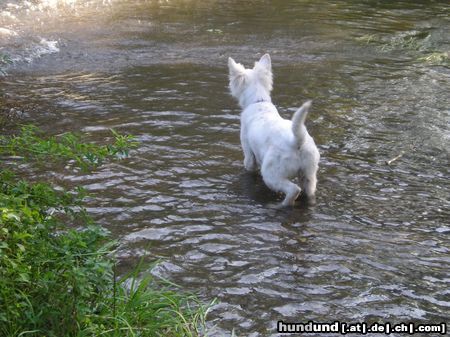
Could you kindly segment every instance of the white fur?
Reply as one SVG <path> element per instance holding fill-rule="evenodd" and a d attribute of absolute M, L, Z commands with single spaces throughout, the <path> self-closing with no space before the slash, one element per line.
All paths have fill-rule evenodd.
<path fill-rule="evenodd" d="M 311 105 L 311 101 L 304 103 L 301 108 L 296 111 L 291 121 L 282 118 L 271 101 L 270 94 L 273 82 L 270 56 L 265 53 L 252 69 L 246 69 L 231 58 L 228 59 L 230 87 L 231 95 L 237 99 L 242 109 L 241 120 L 241 142 L 244 154 L 244 166 L 247 171 L 255 171 L 260 169 L 264 181 L 269 188 L 275 191 L 285 193 L 285 198 L 282 203 L 283 206 L 293 205 L 302 190 L 290 180 L 298 176 L 299 183 L 311 202 L 315 202 L 315 195 L 317 179 L 316 177 L 320 155 L 313 139 L 308 133 L 304 124 L 306 116 Z"/>

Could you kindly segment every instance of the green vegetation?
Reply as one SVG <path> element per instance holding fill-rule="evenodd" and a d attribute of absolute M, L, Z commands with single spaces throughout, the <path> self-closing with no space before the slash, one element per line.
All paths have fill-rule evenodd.
<path fill-rule="evenodd" d="M 6 75 L 6 73 L 4 69 L 7 65 L 12 63 L 12 61 L 8 55 L 2 54 L 0 52 L 0 75 Z"/>
<path fill-rule="evenodd" d="M 32 159 L 58 161 L 74 161 L 76 165 L 86 170 L 100 165 L 105 159 L 123 156 L 127 156 L 130 149 L 136 147 L 137 143 L 133 139 L 133 137 L 119 134 L 115 131 L 111 130 L 114 137 L 114 143 L 102 146 L 91 143 L 82 142 L 81 136 L 71 133 L 65 133 L 57 137 L 53 136 L 45 137 L 43 132 L 33 125 L 26 125 L 21 128 L 20 135 L 11 137 L 7 136 L 0 136 L 0 154 L 19 155 Z"/>
<path fill-rule="evenodd" d="M 435 52 L 427 55 L 418 59 L 419 61 L 424 62 L 428 64 L 435 65 L 442 65 L 449 64 L 450 62 L 450 53 L 448 52 Z"/>
<path fill-rule="evenodd" d="M 378 39 L 376 35 L 372 34 L 366 34 L 362 36 L 360 36 L 355 38 L 356 40 L 357 41 L 365 44 L 369 44 L 377 41 Z"/>
<path fill-rule="evenodd" d="M 381 45 L 380 48 L 381 51 L 402 50 L 412 50 L 410 51 L 420 50 L 422 47 L 422 40 L 420 37 L 414 36 L 397 36 L 388 41 L 388 42 Z"/>
<path fill-rule="evenodd" d="M 373 34 L 367 34 L 356 38 L 356 40 L 362 43 L 367 44 L 371 44 L 376 45 L 378 50 L 385 52 L 396 50 L 406 50 L 413 51 L 422 50 L 424 42 L 427 39 L 428 35 L 427 33 L 410 32 L 401 35 L 385 37 Z"/>
<path fill-rule="evenodd" d="M 0 335 L 5 337 L 28 336 L 118 336 L 199 336 L 205 332 L 205 319 L 208 307 L 201 304 L 195 296 L 179 292 L 171 282 L 155 278 L 149 273 L 143 273 L 142 264 L 132 272 L 120 278 L 115 275 L 114 242 L 110 239 L 106 230 L 94 224 L 83 207 L 83 199 L 86 194 L 82 188 L 72 191 L 59 191 L 44 183 L 30 183 L 19 179 L 10 171 L 0 171 Z M 26 126 L 18 136 L 1 138 L 1 153 L 6 154 L 28 150 L 27 154 L 38 159 L 62 157 L 84 167 L 95 165 L 107 157 L 127 153 L 129 146 L 135 145 L 131 137 L 115 134 L 115 143 L 107 147 L 79 142 L 79 138 L 70 134 L 44 139 L 39 137 L 39 130 Z"/>
<path fill-rule="evenodd" d="M 450 64 L 450 52 L 429 51 L 427 52 L 426 44 L 429 34 L 425 32 L 419 33 L 421 32 L 412 31 L 414 32 L 405 33 L 400 35 L 384 37 L 380 35 L 371 34 L 367 34 L 356 38 L 356 41 L 366 45 L 374 45 L 379 52 L 402 51 L 416 52 L 427 53 L 425 56 L 420 57 L 416 57 L 416 61 L 429 65 L 441 65 L 445 66 Z"/>

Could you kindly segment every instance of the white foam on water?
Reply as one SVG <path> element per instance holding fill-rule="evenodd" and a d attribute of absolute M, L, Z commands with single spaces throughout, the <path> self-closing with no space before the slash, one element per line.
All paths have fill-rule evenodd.
<path fill-rule="evenodd" d="M 6 28 L 0 27 L 0 37 L 18 36 L 16 35 L 18 35 L 16 31 Z"/>
<path fill-rule="evenodd" d="M 9 19 L 11 21 L 17 20 L 17 17 L 9 11 L 7 10 L 3 10 L 5 11 L 0 12 L 0 17 L 3 19 L 7 19 L 5 20 Z"/>
<path fill-rule="evenodd" d="M 50 30 L 46 34 L 45 27 L 48 22 L 53 26 L 55 18 L 60 19 L 62 14 L 70 16 L 76 16 L 80 15 L 80 9 L 97 5 L 102 6 L 110 4 L 111 0 L 41 0 L 37 1 L 19 0 L 10 0 L 10 2 L 5 4 L 0 3 L 0 55 L 6 55 L 12 62 L 12 67 L 17 66 L 21 63 L 31 63 L 47 55 L 56 54 L 60 52 L 60 42 L 57 36 Z"/>
<path fill-rule="evenodd" d="M 42 38 L 39 43 L 29 48 L 30 54 L 29 56 L 24 59 L 28 62 L 32 62 L 35 59 L 39 58 L 45 55 L 51 54 L 58 53 L 60 50 L 58 46 L 58 41 L 53 41 Z"/>

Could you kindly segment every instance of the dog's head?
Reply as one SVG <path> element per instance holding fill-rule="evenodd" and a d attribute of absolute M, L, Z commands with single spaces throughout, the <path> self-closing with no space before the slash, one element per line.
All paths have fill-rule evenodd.
<path fill-rule="evenodd" d="M 231 57 L 228 59 L 229 75 L 229 85 L 232 96 L 239 100 L 244 92 L 249 88 L 253 88 L 259 90 L 265 90 L 269 96 L 272 89 L 273 79 L 272 73 L 271 60 L 269 54 L 265 54 L 257 61 L 252 69 L 247 69 L 241 64 L 235 62 Z"/>

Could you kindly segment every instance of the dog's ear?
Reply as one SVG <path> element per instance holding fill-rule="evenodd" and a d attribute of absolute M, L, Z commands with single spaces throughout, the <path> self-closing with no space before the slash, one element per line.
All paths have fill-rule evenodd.
<path fill-rule="evenodd" d="M 242 65 L 237 63 L 230 57 L 228 59 L 228 65 L 229 69 L 230 77 L 234 77 L 242 75 L 245 73 L 245 69 Z"/>
<path fill-rule="evenodd" d="M 246 81 L 245 70 L 244 66 L 235 62 L 231 57 L 228 58 L 229 76 L 229 84 L 232 95 L 237 98 L 243 90 L 244 90 Z"/>
<path fill-rule="evenodd" d="M 263 55 L 258 62 L 258 66 L 259 65 L 265 68 L 266 70 L 271 72 L 271 60 L 270 55 L 266 53 L 266 54 Z"/>
<path fill-rule="evenodd" d="M 269 92 L 272 90 L 273 82 L 273 78 L 271 66 L 271 59 L 269 55 L 270 54 L 266 54 L 262 56 L 258 62 L 255 62 L 255 65 L 253 69 L 257 77 Z"/>

